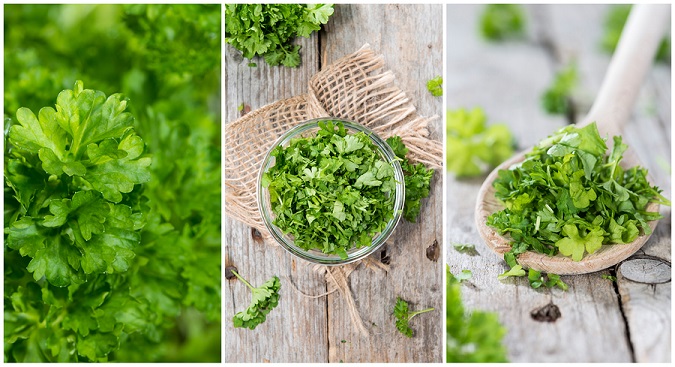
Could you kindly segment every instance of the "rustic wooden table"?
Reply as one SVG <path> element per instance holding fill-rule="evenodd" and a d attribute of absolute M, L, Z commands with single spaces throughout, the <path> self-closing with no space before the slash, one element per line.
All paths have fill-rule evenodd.
<path fill-rule="evenodd" d="M 481 240 L 473 224 L 475 200 L 484 177 L 468 180 L 457 180 L 448 176 L 446 189 L 447 243 L 474 243 L 479 255 L 471 256 L 457 252 L 452 246 L 446 246 L 446 259 L 454 273 L 467 269 L 473 271 L 473 278 L 462 290 L 467 308 L 494 311 L 508 330 L 504 341 L 511 362 L 671 362 L 671 208 L 661 207 L 664 218 L 646 245 L 635 255 L 612 269 L 586 275 L 561 277 L 570 286 L 568 291 L 529 288 L 526 278 L 497 281 L 497 276 L 508 268 Z M 478 32 L 478 18 L 483 6 L 452 6 L 447 7 L 447 58 L 446 97 L 449 108 L 482 106 L 491 122 L 506 122 L 515 134 L 520 150 L 529 147 L 569 122 L 564 118 L 545 114 L 540 106 L 540 96 L 550 83 L 557 68 L 575 58 L 579 69 L 580 89 L 575 103 L 577 119 L 585 116 L 599 88 L 610 59 L 599 47 L 603 21 L 609 6 L 526 6 L 528 33 L 527 40 L 492 44 L 481 39 Z M 655 184 L 663 189 L 665 196 L 671 198 L 671 112 L 670 65 L 657 63 L 644 85 L 632 119 L 626 127 L 624 136 L 651 174 Z M 531 317 L 531 312 L 549 304 L 557 305 L 562 316 L 554 322 L 538 322 Z M 603 279 L 601 275 L 616 275 L 617 282 Z"/>
<path fill-rule="evenodd" d="M 390 265 L 387 272 L 361 265 L 350 275 L 349 282 L 359 314 L 369 330 L 369 336 L 363 336 L 355 329 L 343 300 L 336 292 L 326 296 L 310 298 L 302 294 L 319 295 L 328 292 L 324 275 L 314 270 L 312 265 L 289 254 L 282 248 L 266 242 L 252 228 L 226 217 L 225 222 L 225 266 L 233 265 L 253 284 L 260 284 L 273 275 L 279 275 L 282 284 L 280 305 L 269 314 L 266 322 L 254 330 L 234 329 L 229 317 L 248 306 L 250 295 L 246 287 L 236 280 L 226 280 L 224 286 L 225 362 L 385 362 L 389 361 L 428 362 L 442 360 L 442 290 L 442 257 L 439 257 L 442 242 L 442 177 L 440 173 L 435 175 L 430 198 L 424 202 L 420 220 L 415 225 L 402 221 L 384 248 L 371 257 Z M 306 93 L 309 80 L 321 67 L 357 50 L 367 42 L 375 51 L 384 55 L 386 67 L 395 73 L 397 86 L 407 93 L 420 114 L 425 116 L 442 115 L 442 99 L 431 95 L 426 89 L 426 81 L 442 73 L 442 5 L 335 5 L 335 13 L 323 30 L 307 39 L 300 39 L 302 63 L 300 68 L 270 67 L 259 59 L 255 68 L 247 67 L 248 61 L 229 45 L 225 45 L 225 121 L 231 122 L 240 116 L 239 105 L 243 104 L 253 110 L 278 100 Z M 415 310 L 434 306 L 436 311 L 418 316 L 411 322 L 416 334 L 411 340 L 396 331 L 392 311 L 397 295 L 407 299 Z M 432 128 L 432 138 L 442 140 L 442 121 L 439 117 Z"/>

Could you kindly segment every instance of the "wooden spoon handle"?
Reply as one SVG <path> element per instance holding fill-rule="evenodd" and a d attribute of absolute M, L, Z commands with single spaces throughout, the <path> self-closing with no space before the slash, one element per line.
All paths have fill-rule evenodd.
<path fill-rule="evenodd" d="M 651 65 L 661 40 L 668 28 L 670 16 L 670 5 L 666 4 L 651 5 L 640 4 L 633 6 L 622 33 L 599 92 L 591 109 L 581 125 L 596 121 L 601 134 L 618 135 L 630 117 L 642 83 Z"/>

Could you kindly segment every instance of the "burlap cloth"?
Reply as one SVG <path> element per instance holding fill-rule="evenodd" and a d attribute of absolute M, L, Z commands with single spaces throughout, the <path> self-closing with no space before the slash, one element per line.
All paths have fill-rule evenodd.
<path fill-rule="evenodd" d="M 308 119 L 330 116 L 352 120 L 368 127 L 385 139 L 395 135 L 400 136 L 409 150 L 408 158 L 434 168 L 442 168 L 443 143 L 429 138 L 428 124 L 439 116 L 426 117 L 420 116 L 404 92 L 394 85 L 394 73 L 385 69 L 382 55 L 376 55 L 367 43 L 359 50 L 338 60 L 311 78 L 308 93 L 278 101 L 251 112 L 225 126 L 225 214 L 260 231 L 268 244 L 276 244 L 263 223 L 257 204 L 256 193 L 257 177 L 264 157 L 276 140 L 288 129 Z M 344 299 L 356 328 L 364 334 L 368 333 L 360 317 L 349 288 L 348 277 L 360 262 L 340 266 L 315 266 L 315 270 L 325 273 L 329 293 L 337 290 Z M 386 270 L 388 266 L 366 257 L 365 264 Z"/>

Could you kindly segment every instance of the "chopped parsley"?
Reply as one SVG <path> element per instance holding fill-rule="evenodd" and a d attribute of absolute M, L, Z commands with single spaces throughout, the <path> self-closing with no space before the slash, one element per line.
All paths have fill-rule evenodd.
<path fill-rule="evenodd" d="M 501 235 L 508 234 L 512 239 L 512 249 L 503 257 L 512 268 L 508 273 L 516 271 L 516 256 L 527 251 L 533 251 L 549 255 L 561 254 L 579 262 L 587 254 L 592 254 L 606 244 L 624 244 L 634 241 L 641 233 L 651 234 L 648 222 L 662 217 L 659 213 L 646 211 L 647 205 L 653 202 L 670 206 L 670 201 L 661 195 L 661 190 L 647 182 L 647 170 L 639 166 L 624 168 L 619 164 L 627 147 L 620 136 L 614 136 L 613 150 L 607 155 L 607 145 L 599 133 L 596 124 L 592 123 L 584 127 L 568 126 L 543 141 L 527 154 L 525 160 L 507 170 L 500 170 L 498 178 L 493 183 L 496 197 L 503 202 L 505 208 L 488 216 L 487 224 L 497 229 Z M 554 283 L 564 289 L 555 279 Z M 539 277 L 534 274 L 531 280 Z M 550 273 L 547 280 L 552 280 Z"/>

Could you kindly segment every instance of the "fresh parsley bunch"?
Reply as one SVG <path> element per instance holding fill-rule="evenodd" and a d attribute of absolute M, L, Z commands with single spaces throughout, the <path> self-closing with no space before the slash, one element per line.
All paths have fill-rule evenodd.
<path fill-rule="evenodd" d="M 5 258 L 5 315 L 6 359 L 17 361 L 54 361 L 63 362 L 75 360 L 108 361 L 108 355 L 119 347 L 120 338 L 135 334 L 156 333 L 156 327 L 147 309 L 147 303 L 137 301 L 130 293 L 131 278 L 127 276 L 136 265 L 136 256 L 141 243 L 141 230 L 145 225 L 149 209 L 142 194 L 142 184 L 150 179 L 149 167 L 152 160 L 145 155 L 145 144 L 132 128 L 134 118 L 126 110 L 126 100 L 118 93 L 108 97 L 102 92 L 83 88 L 82 81 L 77 81 L 73 89 L 62 91 L 57 97 L 56 108 L 41 108 L 37 116 L 30 109 L 20 108 L 16 114 L 18 122 L 9 128 L 5 159 L 5 194 L 11 193 L 5 204 L 6 245 Z"/>
<path fill-rule="evenodd" d="M 319 30 L 322 24 L 326 24 L 333 13 L 333 4 L 310 4 L 306 5 L 294 4 L 225 4 L 226 26 L 226 36 L 225 41 L 241 51 L 246 58 L 252 59 L 256 56 L 262 56 L 268 64 L 273 66 L 280 65 L 291 67 L 296 67 L 300 64 L 299 45 L 293 45 L 292 41 L 298 36 L 309 37 L 312 32 Z"/>
<path fill-rule="evenodd" d="M 613 150 L 606 155 L 607 147 L 598 131 L 596 123 L 581 128 L 568 126 L 543 141 L 527 154 L 523 162 L 507 170 L 501 170 L 493 185 L 496 190 L 496 197 L 504 203 L 505 208 L 489 216 L 486 223 L 495 228 L 502 234 L 509 234 L 513 240 L 512 248 L 504 257 L 511 267 L 516 266 L 516 255 L 529 251 L 553 255 L 558 253 L 570 257 L 575 261 L 580 261 L 586 253 L 591 254 L 600 249 L 603 244 L 622 244 L 632 242 L 642 233 L 652 233 L 648 222 L 662 217 L 659 213 L 646 211 L 647 205 L 652 202 L 670 206 L 670 201 L 662 196 L 659 189 L 650 185 L 647 179 L 647 170 L 641 167 L 623 168 L 620 163 L 627 148 L 620 136 L 615 136 Z"/>
<path fill-rule="evenodd" d="M 318 123 L 319 129 L 315 137 L 293 139 L 287 147 L 276 146 L 270 155 L 275 156 L 275 165 L 262 175 L 262 186 L 268 189 L 273 212 L 276 216 L 273 223 L 285 233 L 291 234 L 296 245 L 306 250 L 316 249 L 328 254 L 336 254 L 345 260 L 348 250 L 371 245 L 373 236 L 382 231 L 393 217 L 396 182 L 392 165 L 380 157 L 378 149 L 367 135 L 361 132 L 349 134 L 342 123 L 325 120 Z"/>
<path fill-rule="evenodd" d="M 505 124 L 486 124 L 487 118 L 482 108 L 475 108 L 469 111 L 465 109 L 448 110 L 446 117 L 446 127 L 447 137 L 446 148 L 447 152 L 446 169 L 460 177 L 467 177 L 479 175 L 491 168 L 495 167 L 508 158 L 513 155 L 514 147 L 512 134 Z"/>
<path fill-rule="evenodd" d="M 132 129 L 133 118 L 126 110 L 126 102 L 118 93 L 107 97 L 101 92 L 83 88 L 83 82 L 77 81 L 73 89 L 61 92 L 57 98 L 56 109 L 49 107 L 42 108 L 37 117 L 30 109 L 22 108 L 17 111 L 18 124 L 10 127 L 8 137 L 10 147 L 5 169 L 5 179 L 20 207 L 12 215 L 7 232 L 7 246 L 32 259 L 27 268 L 37 282 L 44 276 L 52 285 L 60 287 L 83 283 L 94 274 L 123 272 L 128 269 L 136 247 L 140 240 L 139 230 L 143 227 L 144 218 L 139 195 L 132 193 L 150 179 L 149 166 L 152 160 L 144 155 L 145 143 Z"/>

